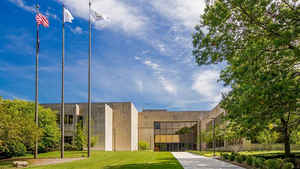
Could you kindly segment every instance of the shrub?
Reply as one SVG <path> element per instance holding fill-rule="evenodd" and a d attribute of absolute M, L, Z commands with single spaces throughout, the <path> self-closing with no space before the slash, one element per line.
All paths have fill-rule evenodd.
<path fill-rule="evenodd" d="M 7 147 L 3 150 L 1 151 L 0 156 L 6 158 L 17 156 L 20 156 L 25 155 L 26 151 L 26 147 L 23 143 L 14 141 L 10 141 L 12 142 L 7 142 L 6 145 Z"/>
<path fill-rule="evenodd" d="M 232 161 L 236 160 L 235 159 L 236 154 L 235 153 L 231 153 L 229 156 L 229 160 Z"/>
<path fill-rule="evenodd" d="M 87 144 L 87 140 L 86 133 L 83 128 L 82 128 L 80 124 L 77 124 L 76 128 L 77 127 L 75 138 L 74 142 L 75 140 L 75 143 L 76 149 L 82 151 L 86 145 Z"/>
<path fill-rule="evenodd" d="M 235 159 L 238 163 L 244 163 L 242 162 L 246 161 L 247 157 L 246 155 L 236 154 Z"/>
<path fill-rule="evenodd" d="M 266 168 L 269 169 L 280 169 L 281 168 L 282 160 L 280 159 L 268 159 L 270 160 L 266 160 L 265 163 L 264 162 Z"/>
<path fill-rule="evenodd" d="M 47 152 L 56 150 L 59 146 L 59 142 L 60 136 L 59 128 L 56 121 L 57 119 L 56 112 L 53 111 L 49 109 L 46 109 L 41 106 L 39 106 L 39 128 L 41 128 L 41 136 L 39 140 L 39 148 L 38 146 L 39 152 Z"/>
<path fill-rule="evenodd" d="M 227 156 L 230 156 L 226 153 L 221 153 L 221 155 L 222 159 L 226 160 L 230 157 Z"/>
<path fill-rule="evenodd" d="M 284 162 L 282 159 L 276 159 L 276 162 L 278 166 L 282 167 L 282 166 Z"/>
<path fill-rule="evenodd" d="M 287 163 L 283 163 L 282 168 L 283 169 L 293 169 L 294 167 L 293 163 L 289 162 L 285 162 Z"/>
<path fill-rule="evenodd" d="M 253 157 L 251 156 L 247 156 L 246 163 L 251 166 L 253 165 Z"/>
<path fill-rule="evenodd" d="M 263 167 L 264 163 L 264 159 L 262 158 L 257 157 L 259 158 L 254 158 L 254 166 L 257 168 Z"/>
<path fill-rule="evenodd" d="M 64 146 L 64 150 L 69 151 L 74 151 L 78 150 L 78 147 L 76 145 L 68 144 L 70 143 L 65 143 Z"/>
<path fill-rule="evenodd" d="M 148 143 L 144 141 L 140 141 L 139 144 L 139 150 L 143 151 L 151 149 L 150 148 L 150 147 L 149 143 Z"/>
<path fill-rule="evenodd" d="M 246 161 L 247 157 L 246 155 L 241 155 L 241 157 L 242 161 Z"/>
<path fill-rule="evenodd" d="M 237 155 L 235 159 L 237 161 L 235 162 L 242 163 L 243 161 L 242 156 L 241 155 Z"/>
<path fill-rule="evenodd" d="M 98 140 L 96 136 L 92 136 L 91 139 L 91 147 L 95 147 L 97 143 Z"/>
<path fill-rule="evenodd" d="M 228 160 L 229 158 L 229 154 L 225 153 L 224 155 L 224 159 Z"/>

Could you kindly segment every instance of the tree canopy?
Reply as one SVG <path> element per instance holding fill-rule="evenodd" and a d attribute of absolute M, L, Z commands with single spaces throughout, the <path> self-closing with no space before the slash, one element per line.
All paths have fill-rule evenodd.
<path fill-rule="evenodd" d="M 34 142 L 37 137 L 39 140 L 39 151 L 44 152 L 52 150 L 57 148 L 59 139 L 59 131 L 58 127 L 56 123 L 56 113 L 50 110 L 51 109 L 46 109 L 39 105 L 39 127 L 35 125 L 34 118 L 34 103 L 20 100 L 5 100 L 0 97 L 0 157 L 8 157 L 22 155 L 28 151 L 32 151 L 34 147 Z"/>
<path fill-rule="evenodd" d="M 300 121 L 300 115 L 299 111 L 300 103 L 300 17 L 300 9 L 298 1 L 276 0 L 217 0 L 206 7 L 205 12 L 201 17 L 200 24 L 196 26 L 196 30 L 193 36 L 193 43 L 194 47 L 193 54 L 196 58 L 197 64 L 202 65 L 225 63 L 225 67 L 222 71 L 220 77 L 224 84 L 231 87 L 232 91 L 224 95 L 221 105 L 227 112 L 227 118 L 232 121 L 236 122 L 242 127 L 244 135 L 248 137 L 253 137 L 257 131 L 263 130 L 271 123 L 275 124 L 281 131 L 285 146 L 285 151 L 286 155 L 290 154 L 290 142 L 291 133 L 299 127 Z"/>

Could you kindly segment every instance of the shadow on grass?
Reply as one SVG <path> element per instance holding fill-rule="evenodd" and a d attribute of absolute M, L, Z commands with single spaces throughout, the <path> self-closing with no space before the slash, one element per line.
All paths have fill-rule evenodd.
<path fill-rule="evenodd" d="M 132 164 L 116 165 L 110 166 L 106 166 L 102 169 L 183 169 L 181 165 L 176 161 L 172 160 L 172 161 L 165 162 L 153 163 L 144 163 Z"/>

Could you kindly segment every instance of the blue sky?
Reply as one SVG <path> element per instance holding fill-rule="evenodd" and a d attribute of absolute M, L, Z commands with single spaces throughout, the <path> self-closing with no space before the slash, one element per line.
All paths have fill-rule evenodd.
<path fill-rule="evenodd" d="M 227 91 L 217 80 L 219 76 L 220 66 L 210 66 L 198 67 L 192 54 L 192 35 L 194 26 L 198 23 L 205 6 L 204 0 L 93 0 L 92 7 L 97 11 L 104 14 L 110 18 L 110 22 L 98 21 L 93 25 L 92 70 L 92 102 L 132 101 L 138 109 L 201 110 L 210 110 L 221 100 L 221 93 Z M 50 28 L 41 28 L 40 35 L 40 65 L 39 102 L 44 103 L 60 103 L 61 79 L 61 19 L 62 11 L 61 7 L 62 1 L 75 17 L 72 24 L 67 23 L 65 29 L 65 102 L 87 102 L 87 94 L 88 22 L 88 0 L 40 0 L 40 11 L 49 18 Z M 34 100 L 35 56 L 35 36 L 34 5 L 32 0 L 4 0 L 0 2 L 1 8 L 0 15 L 1 19 L 0 28 L 0 96 L 11 99 Z"/>

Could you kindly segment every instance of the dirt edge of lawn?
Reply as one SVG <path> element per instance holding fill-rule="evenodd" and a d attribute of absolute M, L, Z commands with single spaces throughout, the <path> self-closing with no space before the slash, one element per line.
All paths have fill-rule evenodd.
<path fill-rule="evenodd" d="M 56 158 L 40 158 L 36 159 L 28 158 L 13 158 L 1 160 L 0 162 L 5 162 L 3 161 L 10 162 L 11 164 L 11 166 L 13 166 L 13 162 L 16 161 L 27 161 L 29 163 L 28 167 L 39 166 L 49 165 L 56 164 L 71 162 L 79 160 L 83 160 L 88 158 L 81 157 L 79 158 L 62 158 L 64 159 Z"/>

